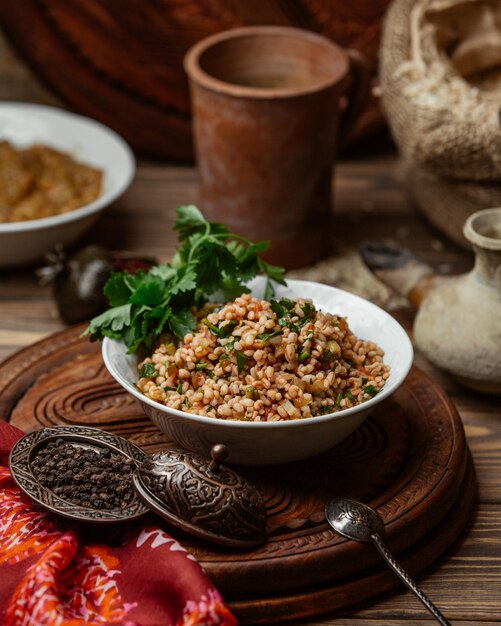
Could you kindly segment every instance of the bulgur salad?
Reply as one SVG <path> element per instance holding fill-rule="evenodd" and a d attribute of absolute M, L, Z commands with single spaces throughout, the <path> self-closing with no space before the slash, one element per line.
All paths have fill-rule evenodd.
<path fill-rule="evenodd" d="M 248 294 L 244 294 L 223 306 L 207 305 L 198 311 L 196 328 L 179 341 L 171 335 L 162 339 L 152 354 L 140 363 L 137 387 L 147 397 L 174 409 L 213 418 L 263 422 L 301 419 L 335 412 L 363 403 L 376 395 L 383 387 L 390 374 L 390 367 L 383 363 L 383 350 L 372 342 L 357 338 L 350 329 L 345 318 L 317 310 L 310 300 L 261 300 Z"/>
<path fill-rule="evenodd" d="M 106 337 L 123 341 L 129 353 L 141 350 L 149 356 L 141 362 L 137 387 L 147 397 L 174 409 L 215 418 L 262 422 L 300 419 L 336 412 L 365 402 L 381 390 L 390 374 L 389 366 L 383 363 L 383 350 L 372 342 L 357 338 L 349 328 L 346 318 L 317 310 L 310 300 L 275 299 L 275 285 L 286 285 L 284 269 L 266 262 L 261 255 L 268 248 L 269 242 L 253 243 L 242 235 L 231 233 L 225 225 L 207 221 L 196 206 L 179 206 L 173 229 L 178 232 L 179 247 L 171 262 L 156 265 L 147 271 L 113 273 L 103 289 L 111 307 L 92 320 L 84 333 L 94 341 Z M 248 281 L 259 275 L 264 276 L 263 300 L 249 295 Z M 209 304 L 218 293 L 223 305 Z"/>

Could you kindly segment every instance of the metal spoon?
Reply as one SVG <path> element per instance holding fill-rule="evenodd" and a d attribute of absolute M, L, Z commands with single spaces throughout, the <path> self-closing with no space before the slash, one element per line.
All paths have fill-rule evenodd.
<path fill-rule="evenodd" d="M 387 563 L 404 583 L 418 598 L 428 610 L 442 626 L 451 626 L 438 609 L 395 560 L 389 551 L 383 539 L 385 535 L 384 524 L 378 513 L 371 508 L 359 502 L 344 498 L 336 498 L 327 503 L 325 510 L 327 520 L 334 529 L 343 536 L 356 541 L 373 543 L 379 551 Z"/>

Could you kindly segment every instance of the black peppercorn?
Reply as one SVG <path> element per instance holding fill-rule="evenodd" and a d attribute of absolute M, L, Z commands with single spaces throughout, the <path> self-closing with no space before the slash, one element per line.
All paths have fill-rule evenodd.
<path fill-rule="evenodd" d="M 42 485 L 50 489 L 60 498 L 81 506 L 102 509 L 121 508 L 131 500 L 133 493 L 131 480 L 133 465 L 131 460 L 107 448 L 95 449 L 74 444 L 60 439 L 49 443 L 49 444 L 35 456 L 31 462 L 32 471 Z"/>

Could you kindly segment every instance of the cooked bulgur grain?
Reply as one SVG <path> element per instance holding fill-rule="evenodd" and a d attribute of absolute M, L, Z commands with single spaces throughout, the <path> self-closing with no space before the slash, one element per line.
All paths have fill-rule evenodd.
<path fill-rule="evenodd" d="M 162 341 L 153 354 L 140 364 L 141 376 L 136 386 L 148 397 L 172 408 L 195 414 L 217 418 L 252 421 L 277 421 L 305 418 L 335 412 L 364 402 L 379 392 L 389 376 L 390 368 L 383 361 L 383 350 L 372 342 L 359 339 L 351 332 L 345 318 L 316 310 L 311 301 L 283 299 L 269 302 L 245 294 L 226 305 L 203 311 L 195 332 L 187 334 L 177 349 L 172 339 Z"/>

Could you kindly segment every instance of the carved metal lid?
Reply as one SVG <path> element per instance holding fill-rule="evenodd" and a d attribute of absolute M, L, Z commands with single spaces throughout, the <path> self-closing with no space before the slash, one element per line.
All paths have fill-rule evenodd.
<path fill-rule="evenodd" d="M 266 514 L 264 502 L 258 490 L 248 481 L 232 470 L 220 464 L 228 454 L 226 446 L 217 443 L 211 450 L 212 461 L 197 454 L 178 449 L 167 450 L 153 455 L 138 467 L 133 477 L 133 484 L 139 496 L 147 506 L 168 521 L 185 531 L 207 540 L 236 548 L 248 549 L 264 543 L 266 538 Z"/>
<path fill-rule="evenodd" d="M 219 444 L 212 447 L 212 460 L 181 449 L 171 449 L 150 456 L 124 438 L 90 427 L 75 425 L 64 425 L 39 430 L 24 436 L 13 446 L 9 461 L 12 476 L 20 488 L 37 503 L 50 511 L 77 521 L 111 523 L 130 520 L 141 516 L 152 510 L 171 523 L 189 533 L 210 541 L 235 548 L 248 549 L 264 543 L 266 536 L 266 512 L 262 497 L 254 486 L 229 468 L 219 465 L 228 454 L 226 446 Z M 76 503 L 65 498 L 60 492 L 60 488 L 48 485 L 37 468 L 36 457 L 41 453 L 51 456 L 48 447 L 53 442 L 64 442 L 76 448 L 90 449 L 105 459 L 112 453 L 129 460 L 127 474 L 130 487 L 128 493 L 118 497 L 118 501 L 109 509 L 95 507 L 91 497 L 89 502 Z M 63 471 L 56 468 L 53 476 Z"/>

